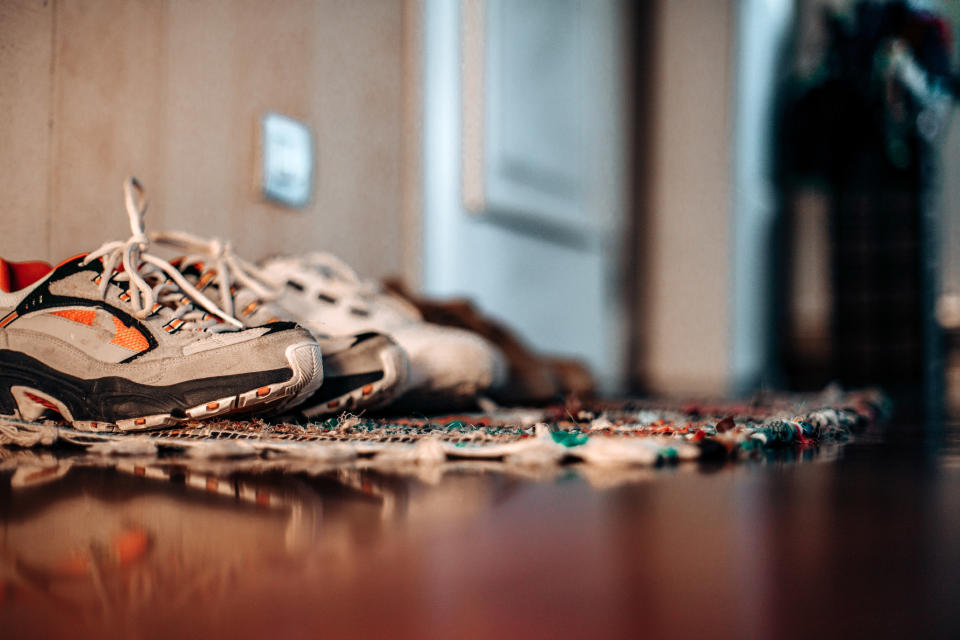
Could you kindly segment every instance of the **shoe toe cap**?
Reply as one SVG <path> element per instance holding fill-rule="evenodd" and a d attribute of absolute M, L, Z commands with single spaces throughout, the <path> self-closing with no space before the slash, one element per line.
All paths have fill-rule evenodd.
<path fill-rule="evenodd" d="M 410 363 L 410 389 L 433 393 L 448 392 L 459 395 L 472 395 L 503 384 L 507 376 L 506 360 L 500 351 L 491 343 L 478 335 L 465 330 L 423 323 L 404 328 L 393 333 L 393 337 L 407 353 Z"/>

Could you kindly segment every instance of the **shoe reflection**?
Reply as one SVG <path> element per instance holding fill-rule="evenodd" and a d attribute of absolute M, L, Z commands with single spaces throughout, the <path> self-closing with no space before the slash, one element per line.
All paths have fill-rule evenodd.
<path fill-rule="evenodd" d="M 401 531 L 438 530 L 474 516 L 509 497 L 520 480 L 468 474 L 447 474 L 441 486 L 430 482 L 433 471 L 418 480 L 361 468 L 332 469 L 316 474 L 290 474 L 279 471 L 268 461 L 193 460 L 150 458 L 61 457 L 49 451 L 0 449 L 0 628 L 53 634 L 83 632 L 142 635 L 143 621 L 181 616 L 186 621 L 230 605 L 236 591 L 283 579 L 311 585 L 356 571 L 378 549 L 390 548 Z"/>
<path fill-rule="evenodd" d="M 661 466 L 541 465 L 469 460 L 415 465 L 401 459 L 358 459 L 345 466 L 279 457 L 198 459 L 185 457 L 68 455 L 57 449 L 0 449 L 0 637 L 96 636 L 149 637 L 213 634 L 249 638 L 314 626 L 357 636 L 358 623 L 372 635 L 421 637 L 439 629 L 453 630 L 461 616 L 484 621 L 482 602 L 495 602 L 519 616 L 530 593 L 540 593 L 543 602 L 580 602 L 580 583 L 593 584 L 591 604 L 604 617 L 612 594 L 619 594 L 622 558 L 648 557 L 649 546 L 635 544 L 667 526 L 670 514 L 686 514 L 661 542 L 736 530 L 736 514 L 725 509 L 744 488 L 795 474 L 759 474 L 742 462 L 682 463 Z M 813 454 L 785 452 L 752 458 L 749 465 L 780 467 L 836 458 L 838 451 L 826 447 Z M 674 571 L 672 553 L 638 565 L 654 572 L 628 575 L 653 589 Z M 708 534 L 698 515 L 711 504 L 717 512 Z M 629 507 L 625 524 L 618 515 L 620 503 Z M 738 545 L 719 555 L 734 559 Z M 704 562 L 703 554 L 693 553 L 690 563 Z M 817 477 L 832 475 L 828 464 Z M 717 585 L 730 578 L 719 572 Z"/>
<path fill-rule="evenodd" d="M 254 581 L 259 572 L 308 571 L 310 563 L 323 562 L 326 548 L 348 550 L 357 530 L 376 535 L 376 523 L 394 517 L 405 502 L 403 485 L 360 472 L 297 480 L 268 473 L 230 473 L 229 464 L 186 464 L 159 460 L 82 460 L 60 458 L 49 452 L 3 451 L 0 470 L 0 514 L 3 523 L 0 550 L 0 625 L 12 630 L 28 622 L 35 633 L 37 622 L 52 631 L 68 631 L 73 624 L 124 633 L 125 624 L 148 617 L 160 607 L 168 617 L 227 601 L 236 583 Z M 338 532 L 349 539 L 338 543 L 330 535 Z M 333 546 L 317 548 L 321 541 Z"/>

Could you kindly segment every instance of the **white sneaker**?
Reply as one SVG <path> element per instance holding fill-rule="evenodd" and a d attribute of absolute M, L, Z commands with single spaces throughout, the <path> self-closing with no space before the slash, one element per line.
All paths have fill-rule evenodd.
<path fill-rule="evenodd" d="M 323 385 L 312 395 L 303 399 L 295 412 L 309 419 L 348 410 L 360 410 L 381 407 L 396 399 L 405 388 L 408 368 L 406 355 L 400 347 L 386 335 L 367 331 L 335 336 L 313 330 L 313 337 L 322 349 Z M 236 317 L 245 327 L 256 327 L 279 321 L 293 320 L 289 314 L 273 302 L 281 292 L 267 283 L 258 268 L 236 255 L 232 250 L 230 243 L 215 239 L 205 239 L 182 232 L 157 232 L 150 235 L 154 244 L 168 247 L 188 254 L 175 261 L 175 265 L 186 279 L 200 291 L 214 299 L 232 316 Z"/>
<path fill-rule="evenodd" d="M 411 369 L 406 400 L 432 406 L 438 404 L 457 405 L 505 382 L 507 370 L 505 357 L 493 344 L 473 332 L 424 322 L 418 310 L 405 300 L 382 290 L 376 283 L 361 280 L 351 268 L 334 256 L 324 253 L 313 253 L 308 255 L 273 258 L 262 264 L 262 274 L 283 290 L 276 300 L 299 323 L 321 333 L 352 333 L 364 331 L 376 331 L 389 334 L 407 353 Z"/>

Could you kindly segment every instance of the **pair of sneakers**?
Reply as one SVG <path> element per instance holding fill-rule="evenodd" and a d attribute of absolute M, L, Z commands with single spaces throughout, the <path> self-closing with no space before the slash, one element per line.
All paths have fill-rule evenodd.
<path fill-rule="evenodd" d="M 137 430 L 171 426 L 188 421 L 235 414 L 280 414 L 296 411 L 310 418 L 344 410 L 380 406 L 405 393 L 412 399 L 454 398 L 477 393 L 501 381 L 505 369 L 495 348 L 475 335 L 424 324 L 412 309 L 400 310 L 400 303 L 362 282 L 343 265 L 318 268 L 316 257 L 274 260 L 263 270 L 234 255 L 228 244 L 179 233 L 146 233 L 143 222 L 147 204 L 141 186 L 132 178 L 123 187 L 132 236 L 127 241 L 109 242 L 93 252 L 70 258 L 54 268 L 41 262 L 13 263 L 0 260 L 0 415 L 32 421 L 56 415 L 82 430 Z M 172 263 L 152 252 L 160 244 L 188 253 Z"/>

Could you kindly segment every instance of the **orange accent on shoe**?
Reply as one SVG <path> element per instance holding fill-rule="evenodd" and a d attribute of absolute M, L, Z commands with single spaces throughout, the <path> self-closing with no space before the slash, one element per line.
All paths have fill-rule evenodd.
<path fill-rule="evenodd" d="M 269 386 L 266 386 L 259 388 L 256 393 L 257 397 L 263 397 L 269 394 L 270 390 Z"/>
<path fill-rule="evenodd" d="M 198 290 L 202 290 L 206 288 L 215 277 L 216 271 L 210 270 L 203 273 L 195 286 Z"/>
<path fill-rule="evenodd" d="M 136 419 L 135 420 L 135 425 L 145 425 L 146 421 L 146 419 L 144 418 L 138 418 Z"/>
<path fill-rule="evenodd" d="M 0 290 L 7 292 L 17 291 L 26 287 L 40 279 L 52 271 L 52 267 L 47 263 L 38 261 L 24 262 L 10 262 L 0 259 Z"/>
<path fill-rule="evenodd" d="M 141 466 L 135 466 L 134 469 L 134 473 L 136 476 L 143 477 L 146 475 L 146 471 L 145 467 Z"/>
<path fill-rule="evenodd" d="M 206 489 L 209 491 L 217 491 L 219 483 L 217 478 L 209 477 L 206 481 Z"/>
<path fill-rule="evenodd" d="M 49 312 L 53 315 L 59 316 L 77 323 L 83 324 L 88 326 L 92 326 L 94 322 L 96 314 L 96 309 L 65 309 L 67 310 Z"/>
<path fill-rule="evenodd" d="M 257 490 L 255 499 L 258 506 L 269 506 L 270 502 L 270 494 L 265 491 L 261 490 Z"/>
<path fill-rule="evenodd" d="M 114 337 L 110 342 L 135 352 L 140 353 L 148 349 L 150 344 L 140 331 L 134 328 L 125 326 L 117 317 L 113 317 L 116 332 Z"/>
<path fill-rule="evenodd" d="M 251 302 L 241 311 L 241 315 L 249 315 L 255 311 L 260 305 L 260 302 L 255 300 Z"/>
<path fill-rule="evenodd" d="M 0 321 L 0 328 L 7 326 L 7 325 L 18 317 L 18 315 L 16 312 L 12 312 L 9 314 Z"/>
<path fill-rule="evenodd" d="M 339 404 L 339 400 L 335 400 L 333 401 L 328 402 L 327 407 L 330 408 L 336 408 Z"/>
<path fill-rule="evenodd" d="M 138 527 L 123 531 L 114 536 L 112 542 L 112 549 L 114 558 L 120 566 L 125 566 L 143 557 L 147 551 L 149 546 L 149 537 L 147 533 L 144 529 Z"/>
<path fill-rule="evenodd" d="M 362 395 L 366 396 L 370 395 L 373 391 L 373 385 L 368 384 L 362 388 Z"/>
<path fill-rule="evenodd" d="M 211 411 L 219 408 L 219 403 L 217 402 L 211 402 L 206 405 L 206 409 Z"/>
<path fill-rule="evenodd" d="M 26 397 L 32 401 L 46 408 L 59 413 L 58 407 L 51 402 L 41 397 L 35 395 L 28 392 L 25 392 Z"/>

